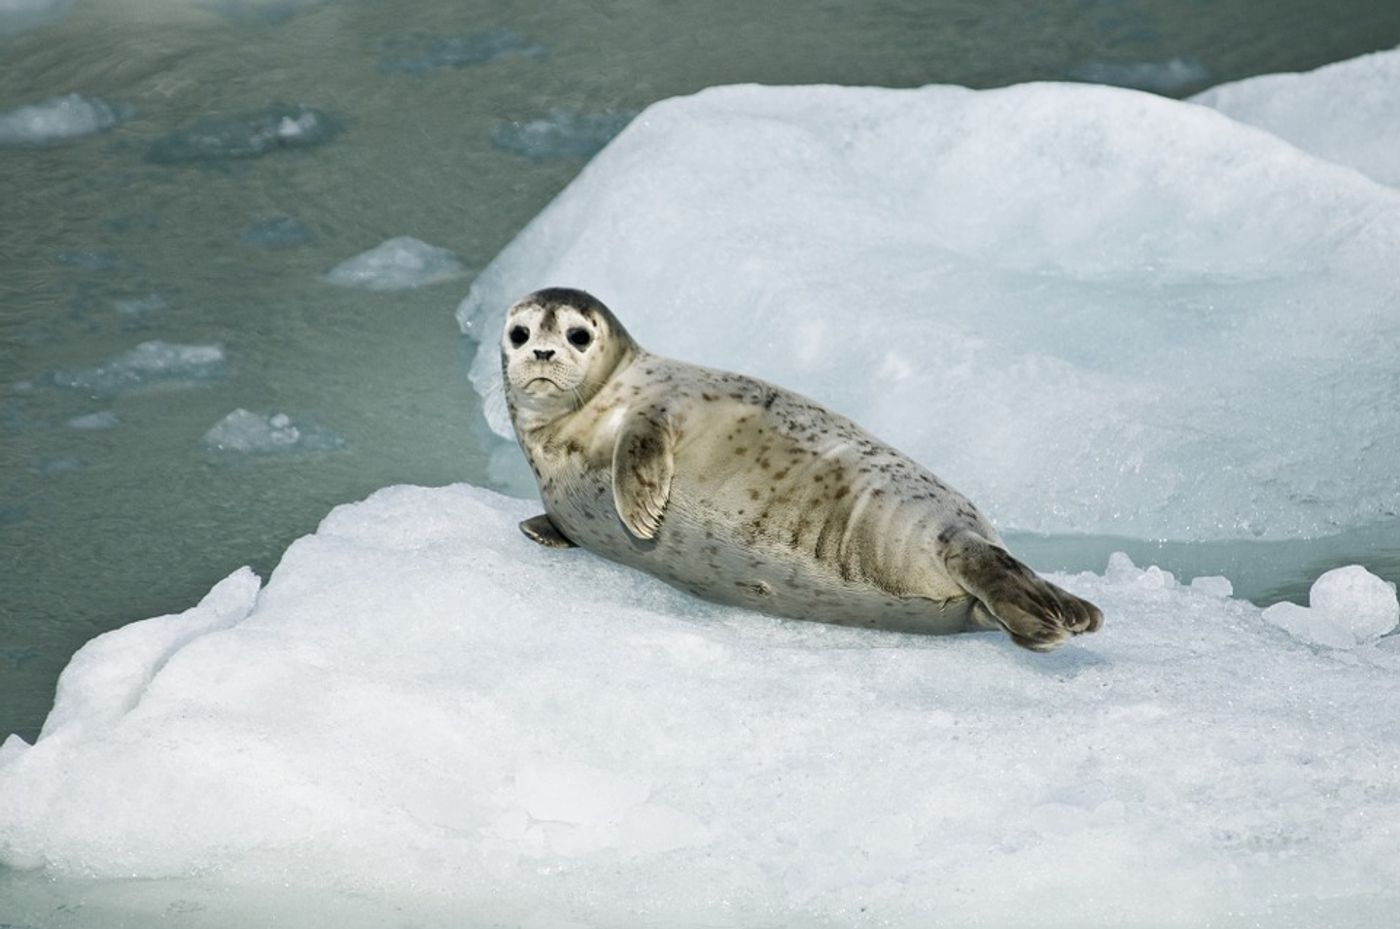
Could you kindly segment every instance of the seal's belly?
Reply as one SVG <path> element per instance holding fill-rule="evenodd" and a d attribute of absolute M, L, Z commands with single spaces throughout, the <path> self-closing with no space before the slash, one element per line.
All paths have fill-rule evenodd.
<path fill-rule="evenodd" d="M 821 460 L 807 452 L 768 449 L 762 466 L 719 454 L 712 460 L 683 446 L 677 449 L 677 466 L 663 523 L 654 540 L 638 540 L 625 529 L 614 509 L 609 471 L 580 465 L 556 469 L 552 487 L 545 491 L 546 510 L 563 533 L 577 544 L 610 559 L 644 570 L 700 597 L 788 617 L 910 631 L 954 632 L 981 625 L 973 616 L 976 603 L 941 571 L 941 562 L 928 551 L 927 502 L 904 498 L 884 475 L 862 475 L 839 456 Z"/>

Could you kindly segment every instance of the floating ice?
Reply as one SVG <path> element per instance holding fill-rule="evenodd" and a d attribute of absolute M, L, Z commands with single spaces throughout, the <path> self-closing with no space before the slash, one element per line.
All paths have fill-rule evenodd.
<path fill-rule="evenodd" d="M 1076 84 L 1029 84 L 993 90 L 725 87 L 655 104 L 630 124 L 477 278 L 457 313 L 465 331 L 483 343 L 471 372 L 495 429 L 508 436 L 496 349 L 504 307 L 533 288 L 566 284 L 594 291 L 650 350 L 771 380 L 823 401 L 910 453 L 979 503 L 1000 526 L 1043 532 L 1084 532 L 1166 539 L 1313 537 L 1400 514 L 1399 325 L 1400 193 L 1200 106 L 1122 89 Z"/>
<path fill-rule="evenodd" d="M 59 370 L 51 375 L 52 382 L 60 386 L 101 394 L 111 394 L 133 389 L 163 384 L 204 381 L 222 377 L 226 353 L 218 344 L 193 345 L 172 343 L 156 340 L 141 343 L 134 348 L 93 367 Z"/>
<path fill-rule="evenodd" d="M 1400 653 L 1367 645 L 1346 653 L 1315 649 L 1277 634 L 1250 604 L 1191 589 L 1118 558 L 1107 575 L 1055 575 L 1055 580 L 1105 607 L 1105 629 L 1048 657 L 1026 654 L 995 633 L 923 638 L 781 620 L 707 604 L 585 552 L 542 549 L 515 528 L 539 505 L 460 485 L 435 489 L 396 487 L 330 513 L 316 534 L 293 544 L 262 591 L 249 571 L 236 572 L 191 612 L 133 624 L 92 641 L 61 677 L 54 710 L 33 747 L 14 736 L 0 750 L 0 863 L 64 877 L 133 881 L 197 875 L 213 912 L 233 894 L 286 888 L 403 905 L 467 912 L 481 925 L 787 925 L 938 926 L 1388 927 L 1400 902 L 1400 859 L 1394 854 L 1400 731 L 1376 713 L 1400 699 Z"/>
<path fill-rule="evenodd" d="M 169 304 L 161 295 L 154 293 L 150 293 L 140 296 L 117 299 L 113 301 L 113 307 L 119 314 L 129 317 L 140 317 L 154 311 L 166 308 Z"/>
<path fill-rule="evenodd" d="M 1305 73 L 1270 74 L 1221 85 L 1193 97 L 1192 101 L 1218 110 L 1242 122 L 1254 124 L 1314 154 L 1357 169 L 1383 183 L 1400 188 L 1400 47 L 1333 64 Z"/>
<path fill-rule="evenodd" d="M 340 286 L 379 290 L 390 290 L 414 288 L 456 279 L 465 275 L 468 269 L 451 250 L 433 246 L 406 235 L 387 240 L 376 247 L 342 262 L 325 274 L 327 282 Z"/>
<path fill-rule="evenodd" d="M 512 153 L 536 159 L 561 158 L 584 158 L 592 156 L 623 130 L 636 114 L 607 112 L 591 114 L 555 109 L 546 117 L 528 121 L 515 121 L 499 124 L 492 130 L 492 141 L 496 147 Z"/>
<path fill-rule="evenodd" d="M 340 121 L 322 111 L 302 105 L 273 104 L 259 110 L 231 116 L 207 118 L 156 141 L 147 152 L 149 161 L 163 164 L 192 162 L 210 162 L 261 156 L 275 151 L 316 146 L 334 138 L 341 130 Z"/>
<path fill-rule="evenodd" d="M 495 30 L 458 36 L 444 36 L 421 32 L 388 37 L 381 41 L 381 70 L 420 76 L 436 70 L 489 63 L 507 57 L 541 58 L 548 52 L 544 47 L 517 33 L 507 30 Z"/>
<path fill-rule="evenodd" d="M 302 222 L 292 217 L 280 216 L 257 222 L 248 228 L 240 237 L 245 244 L 258 245 L 269 248 L 283 248 L 306 244 L 314 240 L 315 236 L 312 230 Z"/>
<path fill-rule="evenodd" d="M 75 429 L 87 431 L 97 431 L 111 429 L 120 424 L 118 417 L 109 409 L 73 417 L 66 421 L 66 425 Z"/>
<path fill-rule="evenodd" d="M 1308 608 L 1287 601 L 1273 605 L 1263 610 L 1263 618 L 1302 641 L 1335 648 L 1346 649 L 1372 642 L 1394 630 L 1400 617 L 1400 604 L 1397 600 L 1396 585 L 1377 577 L 1358 564 L 1329 571 L 1316 580 L 1310 590 Z"/>
<path fill-rule="evenodd" d="M 339 437 L 319 426 L 307 423 L 295 424 L 286 413 L 262 414 L 239 408 L 228 414 L 206 432 L 203 441 L 211 449 L 218 452 L 260 455 L 286 453 L 298 451 L 326 451 L 341 447 L 345 444 Z"/>
<path fill-rule="evenodd" d="M 1190 58 L 1173 58 L 1163 62 L 1141 62 L 1129 63 L 1098 61 L 1087 62 L 1073 69 L 1070 73 L 1072 79 L 1132 88 L 1160 93 L 1171 93 L 1192 86 L 1199 86 L 1210 78 L 1209 72 L 1201 62 Z"/>
<path fill-rule="evenodd" d="M 85 98 L 77 94 L 71 94 L 38 103 L 0 112 L 0 144 L 34 144 L 58 142 L 93 134 L 112 127 L 120 119 L 119 112 L 100 100 Z"/>

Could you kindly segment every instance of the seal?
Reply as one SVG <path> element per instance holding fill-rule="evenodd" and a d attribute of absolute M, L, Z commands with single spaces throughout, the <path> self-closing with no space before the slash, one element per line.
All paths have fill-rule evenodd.
<path fill-rule="evenodd" d="M 502 335 L 501 358 L 507 405 L 518 440 L 535 475 L 546 512 L 520 523 L 525 535 L 544 546 L 579 547 L 650 573 L 699 597 L 793 618 L 929 634 L 1003 628 L 1017 645 L 1041 652 L 1053 649 L 1072 636 L 1098 630 L 1103 618 L 1099 608 L 1041 578 L 1009 553 L 992 525 L 959 493 L 905 455 L 812 400 L 757 379 L 668 359 L 645 352 L 601 301 L 578 289 L 552 288 L 531 293 L 509 308 Z"/>

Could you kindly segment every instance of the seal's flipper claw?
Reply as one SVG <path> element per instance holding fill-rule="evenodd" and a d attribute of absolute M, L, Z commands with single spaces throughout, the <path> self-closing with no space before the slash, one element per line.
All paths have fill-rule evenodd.
<path fill-rule="evenodd" d="M 576 547 L 576 544 L 562 534 L 546 514 L 541 514 L 525 520 L 519 524 L 519 528 L 527 537 L 543 546 L 562 549 Z"/>
<path fill-rule="evenodd" d="M 1104 618 L 1098 607 L 1041 578 L 999 546 L 970 531 L 963 531 L 949 540 L 944 555 L 945 565 L 954 579 L 985 605 L 1018 646 L 1041 652 L 1053 650 L 1073 635 L 1097 631 Z"/>

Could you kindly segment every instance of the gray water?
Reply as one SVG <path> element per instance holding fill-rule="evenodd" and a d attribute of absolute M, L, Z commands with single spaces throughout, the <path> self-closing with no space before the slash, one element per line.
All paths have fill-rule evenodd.
<path fill-rule="evenodd" d="M 501 487 L 488 462 L 501 443 L 487 431 L 463 368 L 474 347 L 459 335 L 451 314 L 471 278 L 391 294 L 336 289 L 319 278 L 332 265 L 398 234 L 449 248 L 479 269 L 579 171 L 591 146 L 651 101 L 721 83 L 965 84 L 976 87 L 1069 77 L 1136 82 L 1176 97 L 1251 74 L 1306 69 L 1400 43 L 1400 5 L 1388 0 L 1168 2 L 1164 0 L 796 2 L 463 2 L 90 0 L 55 21 L 0 38 L 0 111 L 73 92 L 112 103 L 127 118 L 101 135 L 43 146 L 0 146 L 0 730 L 35 739 L 60 670 L 81 643 L 124 622 L 191 607 L 213 583 L 246 562 L 266 576 L 289 541 L 313 529 L 328 510 L 388 484 L 468 481 Z M 1225 573 L 1254 600 L 1299 599 L 1322 569 L 1359 560 L 1391 579 L 1400 578 L 1400 529 L 1392 524 L 1319 541 L 1194 544 L 1009 535 L 1037 567 L 1100 570 L 1113 549 L 1188 576 Z M 322 144 L 235 159 L 203 159 L 172 135 L 201 119 L 265 112 L 274 103 L 315 107 L 337 131 Z M 89 368 L 150 339 L 224 346 L 226 364 L 210 376 L 116 392 L 63 386 L 64 373 Z M 342 444 L 292 455 L 218 456 L 200 440 L 213 424 L 239 406 L 318 425 Z M 572 115 L 585 140 L 534 150 L 519 125 L 557 111 Z M 104 410 L 116 416 L 113 428 L 81 431 L 67 421 Z"/>

